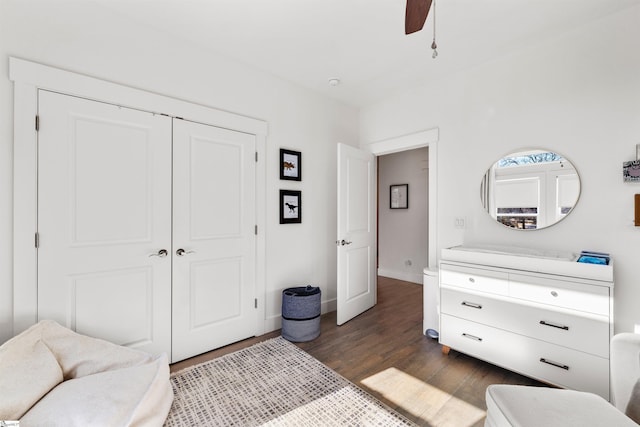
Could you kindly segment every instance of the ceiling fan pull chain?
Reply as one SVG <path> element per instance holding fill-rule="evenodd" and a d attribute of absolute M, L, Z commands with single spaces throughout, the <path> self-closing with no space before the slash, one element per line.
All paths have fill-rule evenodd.
<path fill-rule="evenodd" d="M 438 56 L 436 40 L 436 2 L 437 1 L 433 0 L 433 41 L 431 45 L 432 50 L 433 48 L 432 58 L 434 59 Z"/>

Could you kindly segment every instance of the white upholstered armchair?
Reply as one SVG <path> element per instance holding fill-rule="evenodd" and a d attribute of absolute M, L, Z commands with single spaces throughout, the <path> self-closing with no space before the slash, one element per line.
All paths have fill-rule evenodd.
<path fill-rule="evenodd" d="M 590 426 L 615 427 L 637 426 L 636 422 L 640 422 L 640 335 L 631 333 L 621 333 L 613 337 L 611 343 L 610 366 L 612 403 L 608 402 L 600 396 L 590 393 L 560 389 L 511 385 L 490 385 L 486 391 L 487 415 L 484 427 L 516 426 L 521 427 L 531 426 L 560 427 L 578 426 L 583 427 Z"/>

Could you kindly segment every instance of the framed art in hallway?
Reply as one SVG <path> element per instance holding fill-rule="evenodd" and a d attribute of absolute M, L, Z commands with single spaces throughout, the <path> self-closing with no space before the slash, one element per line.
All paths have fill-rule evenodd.
<path fill-rule="evenodd" d="M 408 184 L 401 184 L 397 185 L 390 185 L 390 209 L 408 209 Z"/>
<path fill-rule="evenodd" d="M 280 180 L 288 180 L 301 181 L 301 152 L 290 150 L 284 149 L 280 149 Z"/>
<path fill-rule="evenodd" d="M 293 190 L 280 190 L 280 224 L 301 223 L 302 218 L 301 209 L 301 191 Z"/>

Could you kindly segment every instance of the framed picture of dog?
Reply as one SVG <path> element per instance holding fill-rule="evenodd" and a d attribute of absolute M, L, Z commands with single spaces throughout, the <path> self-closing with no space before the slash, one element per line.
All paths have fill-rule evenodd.
<path fill-rule="evenodd" d="M 302 219 L 301 207 L 301 191 L 291 190 L 280 190 L 280 224 L 301 223 Z"/>
<path fill-rule="evenodd" d="M 285 149 L 280 149 L 280 180 L 289 180 L 300 181 L 302 180 L 301 169 L 301 152 Z"/>

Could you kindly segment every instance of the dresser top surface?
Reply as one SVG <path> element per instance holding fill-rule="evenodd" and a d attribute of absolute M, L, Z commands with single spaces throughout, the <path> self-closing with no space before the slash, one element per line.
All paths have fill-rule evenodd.
<path fill-rule="evenodd" d="M 516 256 L 533 258 L 552 259 L 572 262 L 577 260 L 578 254 L 566 251 L 557 251 L 528 248 L 512 246 L 488 245 L 480 245 L 466 246 L 462 245 L 448 248 L 452 250 L 462 251 L 483 253 L 487 254 Z"/>
<path fill-rule="evenodd" d="M 608 282 L 613 282 L 613 261 L 608 265 L 600 265 L 580 263 L 576 262 L 578 254 L 570 252 L 543 250 L 516 247 L 489 245 L 474 245 L 472 246 L 456 246 L 442 250 L 441 261 L 452 261 L 532 272 L 552 274 L 570 277 L 575 277 Z"/>

